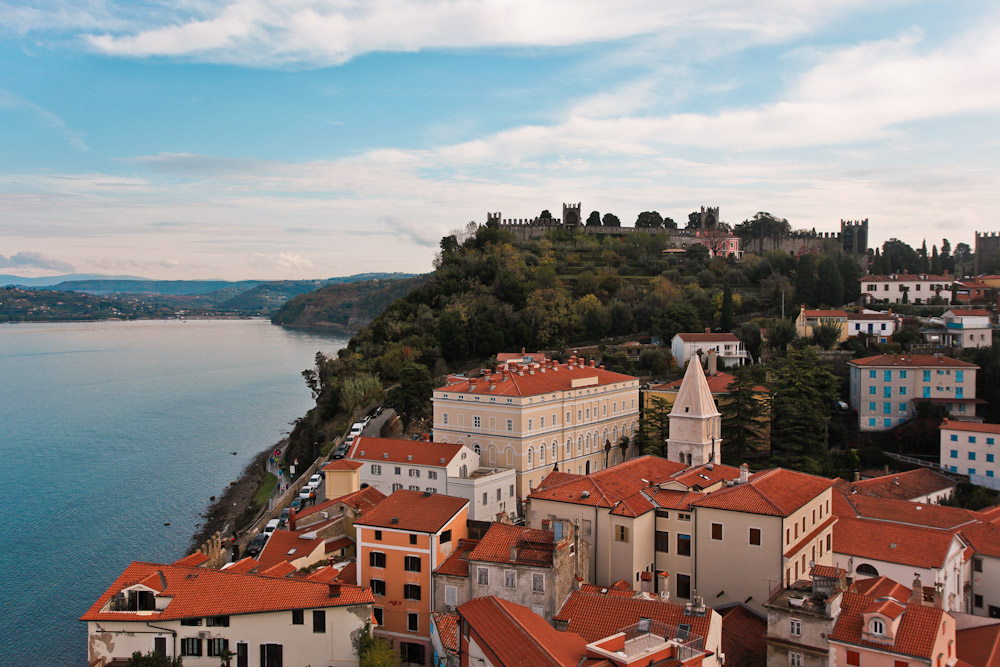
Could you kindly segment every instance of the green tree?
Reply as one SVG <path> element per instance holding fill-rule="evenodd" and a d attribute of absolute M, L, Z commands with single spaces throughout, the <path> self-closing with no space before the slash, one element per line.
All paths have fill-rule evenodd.
<path fill-rule="evenodd" d="M 763 421 L 769 414 L 768 394 L 757 391 L 757 384 L 753 379 L 750 367 L 745 366 L 735 371 L 735 377 L 728 387 L 728 399 L 721 405 L 722 419 L 723 454 L 727 454 L 731 464 L 742 463 L 748 451 L 758 448 L 765 439 L 767 424 Z"/>
<path fill-rule="evenodd" d="M 733 330 L 734 335 L 743 343 L 745 348 L 754 362 L 759 360 L 762 341 L 760 326 L 751 322 L 745 322 Z"/>
<path fill-rule="evenodd" d="M 932 248 L 931 263 L 931 273 L 935 275 L 941 275 L 942 271 L 942 264 L 940 256 L 939 257 L 937 246 L 933 244 Z"/>
<path fill-rule="evenodd" d="M 735 320 L 732 290 L 728 280 L 724 283 L 720 316 L 720 327 L 723 332 L 731 332 L 735 327 Z"/>
<path fill-rule="evenodd" d="M 771 320 L 766 327 L 767 342 L 770 348 L 774 350 L 783 350 L 787 349 L 788 345 L 797 338 L 797 334 L 794 323 L 789 320 L 780 319 Z"/>
<path fill-rule="evenodd" d="M 383 387 L 378 375 L 374 375 L 367 373 L 359 373 L 341 380 L 340 405 L 348 415 L 352 415 L 358 409 L 373 401 L 381 398 L 383 393 Z"/>
<path fill-rule="evenodd" d="M 401 374 L 399 384 L 388 393 L 387 402 L 399 415 L 405 427 L 416 421 L 427 418 L 430 413 L 431 401 L 434 385 L 430 374 L 426 366 L 413 362 L 406 364 Z"/>
<path fill-rule="evenodd" d="M 820 295 L 816 301 L 826 303 L 833 308 L 840 308 L 844 303 L 844 285 L 840 269 L 832 257 L 826 256 L 819 263 L 817 267 L 817 275 Z"/>
<path fill-rule="evenodd" d="M 183 661 L 181 657 L 168 657 L 164 654 L 152 651 L 145 654 L 138 651 L 133 653 L 128 662 L 128 667 L 183 667 Z"/>
<path fill-rule="evenodd" d="M 640 450 L 645 454 L 660 456 L 664 458 L 668 457 L 667 445 L 666 441 L 669 436 L 669 416 L 672 406 L 667 401 L 662 400 L 651 394 L 647 394 L 646 402 L 640 419 L 637 443 Z"/>
<path fill-rule="evenodd" d="M 599 212 L 595 210 L 591 212 L 586 222 L 586 226 L 601 226 L 601 217 Z"/>
<path fill-rule="evenodd" d="M 871 275 L 881 276 L 887 273 L 879 250 L 876 249 L 871 259 L 871 263 L 869 268 Z"/>
<path fill-rule="evenodd" d="M 772 385 L 773 414 L 772 437 L 772 451 L 785 456 L 810 458 L 817 460 L 827 457 L 826 442 L 828 421 L 832 414 L 833 405 L 839 394 L 837 378 L 822 365 L 814 349 L 807 348 L 802 351 L 791 351 L 774 371 Z"/>
<path fill-rule="evenodd" d="M 694 211 L 689 213 L 687 222 L 686 229 L 691 230 L 700 228 L 700 214 L 698 211 Z"/>
<path fill-rule="evenodd" d="M 845 253 L 841 253 L 837 259 L 837 265 L 840 275 L 841 283 L 843 287 L 842 299 L 843 303 L 856 303 L 859 299 L 861 295 L 861 281 L 863 276 L 861 267 L 856 260 L 855 256 Z"/>
<path fill-rule="evenodd" d="M 663 220 L 663 227 L 667 229 L 677 229 L 678 227 L 677 223 L 673 219 L 669 217 L 665 217 Z"/>
<path fill-rule="evenodd" d="M 661 215 L 656 211 L 643 211 L 638 216 L 635 225 L 636 228 L 659 228 L 663 226 L 664 221 Z"/>
<path fill-rule="evenodd" d="M 796 278 L 795 283 L 797 303 L 805 305 L 808 307 L 816 307 L 818 304 L 818 287 L 816 271 L 817 267 L 817 259 L 815 255 L 811 254 L 804 254 L 799 259 L 796 271 Z"/>
<path fill-rule="evenodd" d="M 552 216 L 551 212 L 547 209 L 546 209 L 541 212 L 541 213 L 539 217 L 540 219 L 545 220 L 551 220 L 553 216 Z"/>
<path fill-rule="evenodd" d="M 603 226 L 608 227 L 620 227 L 621 225 L 620 219 L 615 215 L 611 213 L 605 213 L 602 219 Z"/>
<path fill-rule="evenodd" d="M 363 628 L 352 633 L 351 639 L 355 652 L 359 659 L 359 667 L 399 667 L 399 654 L 389 641 L 372 635 L 369 623 Z"/>
<path fill-rule="evenodd" d="M 842 329 L 839 323 L 832 321 L 824 321 L 813 328 L 812 342 L 826 350 L 830 350 L 838 344 Z"/>

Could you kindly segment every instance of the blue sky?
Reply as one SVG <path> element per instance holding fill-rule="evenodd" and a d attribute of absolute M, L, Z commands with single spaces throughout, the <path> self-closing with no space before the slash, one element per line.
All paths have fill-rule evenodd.
<path fill-rule="evenodd" d="M 763 210 L 788 218 L 794 227 L 835 232 L 841 218 L 870 218 L 874 242 L 897 236 L 911 243 L 972 242 L 974 230 L 995 230 L 1000 201 L 1000 9 L 991 2 L 729 1 L 666 3 L 659 0 L 525 2 L 494 0 L 250 0 L 119 3 L 103 0 L 0 2 L 0 272 L 34 276 L 73 271 L 169 278 L 308 278 L 372 271 L 429 271 L 439 237 L 497 210 L 507 217 L 529 217 L 572 201 L 632 223 L 640 211 L 653 209 L 679 220 L 702 205 L 721 206 L 721 218 L 734 224 Z"/>

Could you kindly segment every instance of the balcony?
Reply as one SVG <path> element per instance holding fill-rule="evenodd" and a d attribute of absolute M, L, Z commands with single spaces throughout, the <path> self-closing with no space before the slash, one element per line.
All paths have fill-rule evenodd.
<path fill-rule="evenodd" d="M 642 619 L 637 623 L 623 628 L 616 634 L 588 645 L 587 648 L 592 657 L 603 657 L 622 667 L 651 664 L 670 659 L 685 663 L 704 654 L 704 641 L 702 637 L 691 633 L 689 628 L 685 626 L 676 627 L 650 619 Z"/>

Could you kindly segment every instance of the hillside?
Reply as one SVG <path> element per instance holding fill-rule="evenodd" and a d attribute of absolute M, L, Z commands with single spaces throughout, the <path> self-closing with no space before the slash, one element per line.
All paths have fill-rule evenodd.
<path fill-rule="evenodd" d="M 356 331 L 367 324 L 392 303 L 426 281 L 426 275 L 402 279 L 390 280 L 382 279 L 327 285 L 316 290 L 290 299 L 271 316 L 272 323 L 289 326 L 337 328 L 346 331 Z M 265 285 L 256 289 L 269 287 Z"/>
<path fill-rule="evenodd" d="M 158 318 L 174 316 L 173 309 L 159 305 L 143 303 L 135 300 L 114 299 L 77 293 L 35 289 L 24 289 L 13 287 L 2 287 L 0 291 L 0 322 L 91 321 L 89 320 Z"/>

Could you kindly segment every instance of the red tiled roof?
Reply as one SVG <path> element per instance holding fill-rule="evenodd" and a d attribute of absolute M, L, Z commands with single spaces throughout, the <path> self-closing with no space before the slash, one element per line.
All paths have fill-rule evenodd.
<path fill-rule="evenodd" d="M 274 530 L 267 541 L 264 548 L 257 558 L 261 570 L 265 570 L 283 561 L 295 560 L 311 554 L 318 548 L 322 548 L 324 540 L 319 538 L 307 539 L 302 537 L 304 531 Z"/>
<path fill-rule="evenodd" d="M 374 463 L 404 463 L 440 467 L 446 465 L 465 448 L 461 443 L 445 443 L 359 436 L 352 445 L 346 458 Z"/>
<path fill-rule="evenodd" d="M 889 522 L 949 530 L 953 530 L 977 520 L 976 513 L 962 508 L 873 497 L 854 495 L 849 500 L 854 511 L 845 516 L 855 516 Z"/>
<path fill-rule="evenodd" d="M 515 361 L 530 357 L 533 362 L 539 362 L 545 358 L 545 354 L 540 352 L 522 352 L 520 353 L 498 353 L 496 356 L 498 363 L 504 363 L 510 361 Z"/>
<path fill-rule="evenodd" d="M 210 559 L 208 556 L 202 552 L 196 551 L 174 562 L 173 565 L 180 565 L 194 567 L 201 565 Z"/>
<path fill-rule="evenodd" d="M 706 375 L 706 379 L 709 389 L 712 394 L 727 394 L 730 386 L 735 379 L 733 375 L 720 371 L 715 375 Z M 684 378 L 670 382 L 654 386 L 648 390 L 653 392 L 662 391 L 670 393 L 678 391 Z M 754 387 L 754 391 L 762 393 L 769 393 L 769 390 L 765 387 L 759 385 Z"/>
<path fill-rule="evenodd" d="M 594 383 L 581 386 L 600 386 L 630 382 L 638 383 L 638 379 L 632 376 L 617 373 L 596 367 L 554 363 L 548 368 L 535 368 L 533 374 L 526 369 L 522 374 L 516 370 L 477 378 L 473 382 L 468 378 L 462 378 L 453 383 L 438 388 L 434 391 L 461 394 L 482 394 L 496 396 L 529 396 L 577 389 L 573 385 L 574 381 L 594 379 Z M 471 383 L 475 385 L 475 389 L 470 388 Z M 492 384 L 493 390 L 488 389 Z"/>
<path fill-rule="evenodd" d="M 912 470 L 891 475 L 886 475 L 853 483 L 856 488 L 863 489 L 872 495 L 882 498 L 901 500 L 909 500 L 955 487 L 957 483 L 950 478 L 928 468 L 921 467 Z"/>
<path fill-rule="evenodd" d="M 960 533 L 966 542 L 970 544 L 976 553 L 995 558 L 1000 558 L 1000 525 L 993 523 L 982 523 L 978 522 L 972 525 L 963 527 Z"/>
<path fill-rule="evenodd" d="M 895 316 L 889 313 L 848 313 L 848 320 L 867 321 L 874 321 L 891 320 L 895 319 Z"/>
<path fill-rule="evenodd" d="M 666 509 L 673 509 L 681 511 L 690 511 L 692 503 L 701 498 L 705 497 L 706 493 L 665 489 L 661 489 L 658 487 L 652 487 L 646 491 L 650 496 L 652 502 L 656 507 Z"/>
<path fill-rule="evenodd" d="M 751 475 L 748 482 L 716 491 L 693 503 L 695 506 L 775 516 L 788 516 L 835 484 L 833 480 L 781 468 L 776 468 Z"/>
<path fill-rule="evenodd" d="M 959 659 L 974 667 L 1000 667 L 1000 623 L 972 628 L 956 630 L 956 654 Z"/>
<path fill-rule="evenodd" d="M 829 640 L 843 642 L 885 650 L 926 659 L 931 659 L 935 642 L 939 634 L 944 611 L 938 608 L 920 605 L 906 605 L 894 637 L 894 641 L 890 643 L 871 642 L 862 638 L 863 624 L 863 615 L 875 600 L 869 597 L 852 593 L 844 593 L 842 597 L 841 613 Z"/>
<path fill-rule="evenodd" d="M 636 592 L 627 586 L 621 588 L 617 585 L 609 587 L 603 587 L 587 583 L 582 583 L 579 588 L 580 592 L 597 595 L 605 595 L 613 597 L 618 597 L 631 598 L 635 596 Z"/>
<path fill-rule="evenodd" d="M 456 613 L 445 613 L 433 612 L 432 617 L 443 646 L 446 650 L 456 655 L 459 650 L 458 630 L 459 626 L 459 615 Z"/>
<path fill-rule="evenodd" d="M 850 587 L 850 592 L 867 596 L 874 599 L 891 597 L 900 602 L 907 602 L 912 593 L 912 589 L 905 586 L 883 575 L 876 577 L 857 579 Z"/>
<path fill-rule="evenodd" d="M 834 318 L 848 318 L 848 312 L 841 310 L 804 310 L 802 312 L 805 317 Z"/>
<path fill-rule="evenodd" d="M 1000 518 L 1000 505 L 996 505 L 977 511 L 977 515 L 983 520 L 989 522 L 997 522 Z"/>
<path fill-rule="evenodd" d="M 989 317 L 990 315 L 989 311 L 982 309 L 959 309 L 953 308 L 949 310 L 953 315 L 960 316 L 982 316 Z M 984 284 L 981 283 L 974 285 L 980 287 L 990 287 Z M 970 286 L 967 283 L 966 286 Z"/>
<path fill-rule="evenodd" d="M 346 535 L 327 542 L 325 546 L 325 552 L 330 553 L 350 546 L 354 544 L 354 539 Z"/>
<path fill-rule="evenodd" d="M 985 433 L 1000 434 L 1000 424 L 982 423 L 959 421 L 946 419 L 941 422 L 940 430 L 953 430 Z"/>
<path fill-rule="evenodd" d="M 342 569 L 338 575 L 337 575 L 335 580 L 339 582 L 353 584 L 357 582 L 357 565 L 355 561 L 352 561 Z"/>
<path fill-rule="evenodd" d="M 296 512 L 296 520 L 321 512 L 339 504 L 344 503 L 363 514 L 383 501 L 387 496 L 376 488 L 370 486 L 331 500 L 325 501 L 300 512 Z"/>
<path fill-rule="evenodd" d="M 327 583 L 330 583 L 338 580 L 342 572 L 336 568 L 331 566 L 324 566 L 309 574 L 306 578 L 312 581 Z M 354 583 L 353 578 L 349 583 Z"/>
<path fill-rule="evenodd" d="M 684 604 L 646 598 L 596 594 L 578 590 L 572 592 L 553 620 L 568 622 L 567 631 L 580 634 L 588 643 L 613 635 L 623 628 L 638 622 L 643 617 L 674 626 L 684 623 L 690 625 L 692 633 L 707 639 L 713 610 L 708 607 L 704 616 L 686 615 Z"/>
<path fill-rule="evenodd" d="M 468 561 L 476 561 L 511 564 L 549 568 L 553 566 L 554 545 L 554 533 L 546 530 L 531 529 L 510 524 L 493 523 L 468 556 Z M 511 560 L 511 548 L 515 550 L 516 560 Z"/>
<path fill-rule="evenodd" d="M 870 603 L 864 610 L 864 614 L 873 613 L 877 613 L 891 619 L 895 619 L 902 614 L 904 610 L 904 606 L 895 600 L 887 599 L 873 599 Z"/>
<path fill-rule="evenodd" d="M 322 466 L 322 471 L 357 470 L 365 465 L 363 462 L 350 460 L 345 458 L 334 460 Z"/>
<path fill-rule="evenodd" d="M 705 488 L 721 481 L 736 480 L 740 477 L 740 468 L 722 464 L 717 463 L 701 465 L 676 473 L 672 476 L 671 481 L 675 481 L 690 489 Z"/>
<path fill-rule="evenodd" d="M 292 573 L 297 571 L 297 568 L 288 561 L 283 561 L 259 573 L 265 576 L 281 577 L 285 577 Z"/>
<path fill-rule="evenodd" d="M 766 664 L 767 650 L 764 638 L 767 634 L 767 620 L 742 603 L 716 610 L 722 616 L 721 647 L 726 659 L 725 664 L 729 667 L 762 667 Z"/>
<path fill-rule="evenodd" d="M 944 356 L 932 355 L 904 355 L 882 354 L 848 361 L 849 365 L 872 367 L 945 367 L 978 368 L 976 364 L 963 361 Z"/>
<path fill-rule="evenodd" d="M 439 574 L 453 576 L 468 577 L 469 573 L 468 559 L 469 555 L 479 542 L 478 540 L 460 539 L 457 546 L 454 550 L 441 564 L 435 572 L 435 574 Z"/>
<path fill-rule="evenodd" d="M 442 529 L 451 519 L 469 505 L 466 499 L 438 494 L 429 494 L 417 491 L 397 490 L 377 506 L 355 521 L 355 526 L 378 527 L 425 533 L 435 533 Z"/>
<path fill-rule="evenodd" d="M 874 275 L 864 276 L 860 282 L 910 282 L 919 281 L 952 283 L 955 276 L 947 275 L 917 274 L 900 273 L 902 274 L 882 275 Z"/>
<path fill-rule="evenodd" d="M 530 494 L 528 498 L 611 508 L 621 501 L 636 495 L 646 487 L 667 481 L 675 473 L 687 467 L 683 464 L 652 456 L 642 456 L 587 475 L 576 475 L 568 473 L 552 473 L 546 477 L 544 482 Z M 583 496 L 585 491 L 589 497 Z"/>
<path fill-rule="evenodd" d="M 942 530 L 861 518 L 840 517 L 833 529 L 833 551 L 838 553 L 921 568 L 938 568 L 943 567 L 954 538 L 954 533 Z"/>
<path fill-rule="evenodd" d="M 739 339 L 734 335 L 730 333 L 677 333 L 677 337 L 686 342 L 733 342 L 738 343 Z"/>
<path fill-rule="evenodd" d="M 505 667 L 576 667 L 586 655 L 586 642 L 576 632 L 558 632 L 542 618 L 526 607 L 490 596 L 469 600 L 457 608 L 462 619 L 469 624 L 487 649 L 494 654 Z"/>
<path fill-rule="evenodd" d="M 153 622 L 161 620 L 244 614 L 295 609 L 319 608 L 373 603 L 371 590 L 358 586 L 340 586 L 338 597 L 332 597 L 329 585 L 296 578 L 280 578 L 223 570 L 141 562 L 133 562 L 125 570 L 80 619 L 84 621 L 126 621 Z M 152 612 L 123 612 L 101 611 L 114 594 L 154 574 L 161 574 L 167 585 L 160 596 L 172 599 L 163 610 Z"/>
<path fill-rule="evenodd" d="M 839 519 L 836 515 L 831 515 L 820 524 L 790 547 L 783 553 L 784 557 L 789 558 L 793 556 L 802 549 L 810 544 L 813 540 L 824 532 L 834 523 Z"/>
<path fill-rule="evenodd" d="M 238 572 L 250 572 L 258 568 L 259 562 L 251 557 L 245 557 L 226 568 L 227 571 Z"/>

